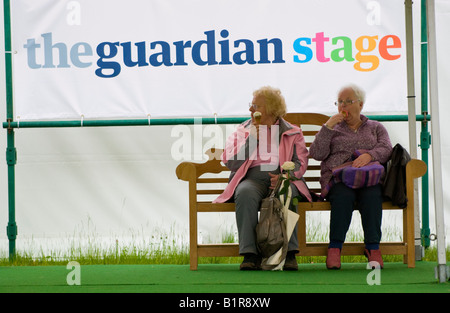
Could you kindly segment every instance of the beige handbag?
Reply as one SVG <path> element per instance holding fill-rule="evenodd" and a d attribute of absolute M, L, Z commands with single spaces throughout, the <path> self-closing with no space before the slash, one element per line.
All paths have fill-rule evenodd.
<path fill-rule="evenodd" d="M 287 253 L 288 240 L 286 230 L 286 224 L 284 220 L 283 210 L 283 206 L 279 199 L 276 196 L 282 180 L 279 177 L 277 184 L 268 197 L 263 199 L 260 210 L 260 217 L 256 229 L 257 246 L 263 258 L 268 258 L 274 254 L 282 248 L 283 248 L 283 256 Z"/>

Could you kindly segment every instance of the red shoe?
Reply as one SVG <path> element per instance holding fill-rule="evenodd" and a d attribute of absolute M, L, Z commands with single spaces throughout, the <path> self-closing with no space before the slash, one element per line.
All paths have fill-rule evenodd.
<path fill-rule="evenodd" d="M 382 257 L 381 253 L 379 249 L 373 250 L 371 250 L 365 249 L 364 254 L 368 259 L 369 264 L 372 268 L 373 269 L 383 269 L 384 266 Z"/>
<path fill-rule="evenodd" d="M 329 248 L 328 251 L 328 253 L 326 261 L 326 265 L 328 269 L 340 269 L 341 267 L 341 250 L 338 248 Z"/>

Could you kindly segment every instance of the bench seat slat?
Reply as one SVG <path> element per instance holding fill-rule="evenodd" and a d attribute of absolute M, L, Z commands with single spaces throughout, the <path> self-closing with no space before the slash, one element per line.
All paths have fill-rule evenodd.
<path fill-rule="evenodd" d="M 197 183 L 228 183 L 229 181 L 229 179 L 227 178 L 198 178 L 197 181 Z"/>
<path fill-rule="evenodd" d="M 223 189 L 207 189 L 203 190 L 197 190 L 197 194 L 206 195 L 217 194 L 221 194 L 223 191 Z"/>
<path fill-rule="evenodd" d="M 202 202 L 198 202 L 197 205 L 197 211 L 200 212 L 235 212 L 235 204 L 233 203 L 220 203 Z"/>

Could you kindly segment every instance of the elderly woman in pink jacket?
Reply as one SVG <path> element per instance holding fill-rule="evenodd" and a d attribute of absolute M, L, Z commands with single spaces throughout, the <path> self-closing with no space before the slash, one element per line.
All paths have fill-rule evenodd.
<path fill-rule="evenodd" d="M 266 197 L 277 181 L 281 165 L 288 160 L 295 164 L 294 174 L 299 179 L 291 182 L 292 197 L 300 195 L 304 201 L 311 201 L 311 197 L 305 182 L 301 179 L 307 168 L 308 154 L 301 129 L 285 121 L 283 117 L 286 113 L 286 106 L 284 98 L 279 89 L 268 87 L 263 87 L 253 92 L 253 100 L 250 106 L 251 118 L 238 126 L 236 131 L 228 138 L 222 160 L 231 171 L 229 183 L 222 194 L 214 201 L 221 203 L 229 201 L 234 201 L 236 205 L 236 216 L 239 239 L 239 253 L 245 257 L 240 267 L 241 270 L 256 270 L 261 269 L 261 257 L 257 250 L 255 229 L 258 222 L 258 213 L 262 199 Z M 297 270 L 298 266 L 295 258 L 298 248 L 297 232 L 296 228 L 289 241 L 288 252 L 284 266 L 284 270 Z M 296 211 L 296 207 L 291 204 L 290 210 Z"/>

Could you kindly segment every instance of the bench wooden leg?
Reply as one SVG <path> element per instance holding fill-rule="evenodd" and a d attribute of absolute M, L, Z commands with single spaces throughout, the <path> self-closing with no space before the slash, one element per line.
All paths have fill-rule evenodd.
<path fill-rule="evenodd" d="M 190 270 L 197 270 L 198 266 L 198 259 L 197 246 L 192 244 L 192 240 L 190 246 Z"/>
<path fill-rule="evenodd" d="M 305 250 L 306 246 L 306 211 L 302 210 L 303 209 L 298 209 L 299 218 L 298 221 L 297 233 L 299 246 L 299 251 Z"/>
<path fill-rule="evenodd" d="M 407 248 L 407 260 L 408 268 L 414 268 L 415 266 L 415 246 L 414 225 L 414 219 L 413 210 L 414 209 L 409 206 L 408 205 L 407 211 L 405 215 L 407 216 L 407 226 L 406 224 L 407 232 L 407 236 L 406 240 Z"/>
<path fill-rule="evenodd" d="M 414 224 L 414 210 L 413 205 L 409 204 L 403 211 L 403 231 L 404 241 L 406 244 L 406 255 L 404 255 L 404 264 L 408 264 L 408 268 L 415 268 L 415 247 Z"/>
<path fill-rule="evenodd" d="M 190 225 L 190 231 L 189 235 L 190 241 L 190 270 L 197 270 L 198 264 L 198 231 L 197 214 L 196 210 L 191 208 L 190 211 L 189 221 Z"/>

